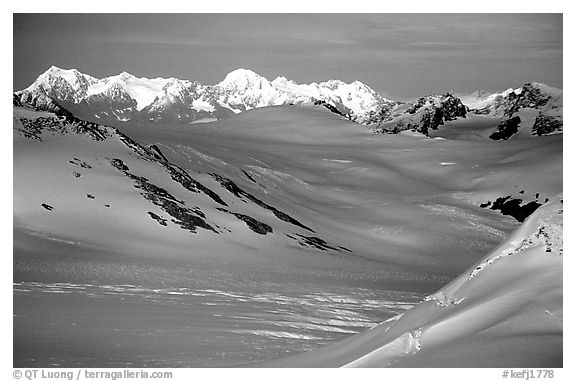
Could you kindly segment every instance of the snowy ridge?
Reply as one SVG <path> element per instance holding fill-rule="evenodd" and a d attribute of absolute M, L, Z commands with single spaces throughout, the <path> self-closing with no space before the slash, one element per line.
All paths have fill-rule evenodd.
<path fill-rule="evenodd" d="M 99 80 L 87 90 L 87 96 L 99 94 L 106 94 L 111 98 L 116 98 L 119 90 L 125 91 L 131 98 L 135 100 L 137 104 L 136 109 L 139 111 L 154 101 L 158 97 L 164 95 L 164 87 L 173 79 L 155 78 L 157 79 L 138 78 L 126 72 L 120 74 Z"/>
<path fill-rule="evenodd" d="M 81 73 L 75 69 L 63 69 L 53 66 L 44 73 L 29 87 L 15 93 L 19 98 L 34 99 L 41 96 L 49 96 L 79 116 L 91 119 L 121 121 L 126 120 L 188 122 L 208 118 L 220 119 L 243 111 L 261 107 L 290 104 L 311 104 L 317 101 L 322 101 L 340 110 L 346 110 L 351 119 L 361 123 L 370 123 L 370 119 L 374 114 L 392 107 L 396 103 L 381 96 L 364 84 L 358 81 L 348 84 L 338 80 L 300 85 L 283 77 L 279 77 L 271 81 L 250 70 L 238 69 L 231 72 L 217 85 L 203 85 L 199 83 L 175 78 L 139 78 L 126 72 L 100 79 Z"/>
<path fill-rule="evenodd" d="M 459 95 L 459 97 L 464 105 L 468 107 L 469 109 L 474 110 L 485 108 L 502 101 L 505 98 L 512 93 L 520 94 L 521 88 L 514 89 L 510 88 L 502 92 L 496 93 L 490 93 L 482 90 L 478 90 L 472 93 Z"/>
<path fill-rule="evenodd" d="M 562 114 L 563 98 L 563 90 L 535 82 L 530 82 L 519 88 L 513 89 L 508 89 L 503 92 L 491 94 L 482 91 L 478 91 L 468 95 L 461 95 L 460 98 L 465 105 L 470 108 L 473 113 L 503 117 L 511 117 L 520 110 L 526 108 L 537 109 L 547 112 L 554 110 L 557 115 Z"/>
<path fill-rule="evenodd" d="M 198 82 L 173 78 L 139 78 L 126 72 L 100 79 L 81 73 L 75 69 L 63 69 L 52 66 L 27 88 L 15 93 L 18 102 L 34 106 L 42 104 L 61 107 L 83 119 L 111 124 L 128 121 L 152 123 L 191 123 L 202 121 L 223 119 L 248 110 L 269 106 L 310 104 L 321 105 L 333 112 L 355 122 L 369 126 L 376 132 L 398 133 L 405 130 L 418 132 L 426 135 L 446 122 L 464 118 L 469 113 L 493 117 L 497 125 L 504 118 L 510 119 L 521 114 L 523 127 L 521 135 L 546 135 L 562 132 L 562 90 L 534 82 L 526 84 L 522 87 L 492 94 L 481 91 L 466 95 L 428 95 L 408 104 L 387 99 L 362 82 L 356 81 L 348 84 L 339 80 L 331 80 L 319 83 L 299 84 L 284 77 L 278 77 L 271 81 L 249 69 L 240 68 L 228 73 L 222 81 L 214 85 L 204 85 Z M 510 136 L 516 132 L 503 131 L 495 136 Z M 505 124 L 500 130 L 509 128 Z"/>
<path fill-rule="evenodd" d="M 484 100 L 475 102 L 468 100 L 469 104 L 475 106 L 471 111 L 475 114 L 485 115 L 502 119 L 497 132 L 490 138 L 497 139 L 508 139 L 519 131 L 521 135 L 548 135 L 563 132 L 563 90 L 532 81 L 517 89 L 510 89 L 502 93 L 485 96 Z"/>
<path fill-rule="evenodd" d="M 437 130 L 439 126 L 444 124 L 444 122 L 451 121 L 460 118 L 466 118 L 467 110 L 460 99 L 451 94 L 443 95 L 430 95 L 419 99 L 415 102 L 397 107 L 384 117 L 375 130 L 379 132 L 397 133 L 406 130 L 415 131 L 428 136 L 430 130 Z"/>
<path fill-rule="evenodd" d="M 562 316 L 563 202 L 561 193 L 535 212 L 501 244 L 472 267 L 443 288 L 406 312 L 352 338 L 317 350 L 280 361 L 264 364 L 270 366 L 406 367 L 448 367 L 469 364 L 498 367 L 514 358 L 528 356 L 529 350 L 524 346 L 537 345 L 550 359 L 561 360 L 562 326 Z M 498 348 L 494 348 L 493 340 L 499 340 Z M 541 334 L 535 334 L 535 326 Z"/>

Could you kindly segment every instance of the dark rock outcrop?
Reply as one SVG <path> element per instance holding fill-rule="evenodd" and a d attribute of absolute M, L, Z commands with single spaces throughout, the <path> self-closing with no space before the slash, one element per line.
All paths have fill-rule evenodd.
<path fill-rule="evenodd" d="M 141 190 L 141 194 L 145 199 L 158 206 L 172 217 L 171 221 L 184 229 L 186 229 L 193 233 L 197 233 L 197 228 L 202 228 L 218 234 L 214 227 L 206 222 L 204 213 L 197 208 L 190 208 L 186 207 L 183 201 L 177 199 L 166 190 L 152 183 L 144 177 L 135 175 L 129 171 L 129 168 L 119 159 L 110 159 L 110 164 L 129 178 L 134 182 L 134 187 Z"/>
<path fill-rule="evenodd" d="M 73 114 L 62 106 L 56 101 L 48 95 L 40 93 L 41 94 L 35 94 L 27 92 L 20 93 L 13 93 L 13 105 L 19 107 L 24 107 L 33 109 L 37 111 L 42 111 L 51 112 L 59 116 L 73 117 Z"/>
<path fill-rule="evenodd" d="M 273 233 L 273 228 L 268 225 L 250 216 L 244 214 L 233 212 L 223 208 L 216 208 L 219 210 L 226 213 L 233 215 L 240 220 L 244 221 L 249 228 L 253 231 L 259 234 L 264 235 L 268 233 Z"/>
<path fill-rule="evenodd" d="M 511 216 L 517 220 L 518 222 L 522 222 L 529 216 L 537 209 L 543 204 L 536 201 L 531 201 L 523 205 L 521 199 L 513 199 L 512 196 L 506 196 L 504 197 L 500 197 L 495 200 L 491 203 L 489 202 L 481 204 L 480 207 L 484 208 L 490 206 L 490 209 L 495 210 L 499 210 L 503 215 L 507 215 Z"/>
<path fill-rule="evenodd" d="M 221 184 L 221 186 L 240 199 L 246 202 L 243 198 L 249 199 L 251 201 L 263 208 L 269 210 L 279 219 L 283 221 L 294 225 L 309 231 L 314 232 L 313 230 L 287 214 L 268 204 L 260 200 L 251 194 L 245 191 L 239 187 L 231 180 L 215 173 L 209 174 L 217 181 Z"/>
<path fill-rule="evenodd" d="M 402 111 L 394 112 L 385 119 L 374 132 L 398 133 L 407 130 L 415 131 L 428 136 L 430 130 L 436 130 L 447 121 L 451 121 L 460 118 L 465 118 L 468 110 L 460 99 L 449 93 L 445 95 L 433 95 L 421 98 Z"/>
<path fill-rule="evenodd" d="M 519 116 L 515 116 L 500 123 L 497 128 L 497 131 L 491 134 L 489 137 L 494 140 L 507 140 L 511 137 L 518 132 L 521 121 L 521 119 Z"/>
<path fill-rule="evenodd" d="M 54 209 L 53 206 L 50 205 L 45 203 L 42 203 L 41 206 L 45 209 L 49 211 L 52 211 Z"/>
<path fill-rule="evenodd" d="M 545 93 L 538 87 L 531 83 L 527 83 L 522 88 L 522 89 L 519 95 L 514 92 L 510 93 L 506 98 L 506 105 L 504 113 L 505 116 L 511 117 L 521 109 L 524 108 L 540 108 L 546 106 L 551 99 L 551 96 Z"/>
<path fill-rule="evenodd" d="M 545 115 L 541 113 L 536 117 L 532 130 L 532 135 L 540 136 L 549 134 L 554 132 L 558 132 L 563 130 L 563 118 L 564 117 L 560 116 Z"/>
<path fill-rule="evenodd" d="M 159 223 L 159 224 L 163 226 L 167 226 L 167 220 L 163 218 L 152 212 L 148 212 L 148 215 L 153 219 Z"/>
<path fill-rule="evenodd" d="M 348 119 L 351 119 L 351 110 L 350 110 L 342 105 L 335 106 L 323 100 L 316 100 L 312 103 L 315 105 L 320 105 L 326 108 L 332 112 Z"/>
<path fill-rule="evenodd" d="M 340 246 L 337 247 L 329 245 L 327 242 L 320 238 L 315 236 L 308 236 L 296 233 L 294 234 L 296 235 L 286 234 L 286 236 L 298 242 L 299 245 L 303 247 L 311 247 L 317 249 L 321 251 L 330 251 L 328 250 L 339 252 L 345 251 L 347 252 L 351 252 L 350 250 L 344 247 Z"/>

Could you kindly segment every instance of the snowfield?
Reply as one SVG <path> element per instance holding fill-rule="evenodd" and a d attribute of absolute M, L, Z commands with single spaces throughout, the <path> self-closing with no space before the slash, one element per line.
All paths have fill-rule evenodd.
<path fill-rule="evenodd" d="M 561 195 L 538 210 L 506 240 L 456 279 L 409 310 L 362 333 L 316 351 L 266 364 L 265 366 L 379 367 L 520 367 L 528 363 L 533 367 L 562 367 L 563 309 L 562 297 L 563 293 L 562 270 L 563 249 L 562 243 L 563 208 Z"/>
<path fill-rule="evenodd" d="M 13 125 L 14 133 L 14 366 L 181 367 L 260 366 L 277 367 L 562 367 L 562 174 L 563 134 L 535 137 L 520 133 L 510 140 L 489 140 L 496 123 L 484 114 L 448 121 L 430 137 L 414 132 L 377 134 L 320 106 L 295 104 L 252 109 L 212 123 L 150 125 L 129 124 L 114 128 L 24 107 L 14 107 Z M 521 224 L 517 213 L 531 203 L 540 207 Z"/>

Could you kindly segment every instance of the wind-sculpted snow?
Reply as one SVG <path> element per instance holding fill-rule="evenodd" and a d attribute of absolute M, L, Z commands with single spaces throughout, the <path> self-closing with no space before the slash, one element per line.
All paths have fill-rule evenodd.
<path fill-rule="evenodd" d="M 369 330 L 340 342 L 309 353 L 265 364 L 270 366 L 410 367 L 490 366 L 497 367 L 534 361 L 540 366 L 551 367 L 562 366 L 562 291 L 563 217 L 562 195 L 558 195 L 528 218 L 511 236 L 474 266 L 437 292 L 427 297 L 412 309 Z"/>
<path fill-rule="evenodd" d="M 270 283 L 266 290 L 249 283 L 235 283 L 235 289 L 186 285 L 150 285 L 138 283 L 111 283 L 44 281 L 14 281 L 13 288 L 15 303 L 15 333 L 21 339 L 15 343 L 16 366 L 86 366 L 193 367 L 206 367 L 244 365 L 317 348 L 324 344 L 348 337 L 376 325 L 377 320 L 406 311 L 422 296 L 416 293 L 384 292 L 360 288 L 312 286 L 295 283 L 285 287 L 278 283 Z M 63 340 L 70 332 L 80 335 L 90 342 L 111 343 L 111 350 L 99 354 L 91 352 L 87 344 L 74 341 L 75 356 L 71 357 L 53 349 L 64 349 Z M 63 307 L 70 305 L 78 307 L 86 305 L 91 306 L 92 314 L 83 315 L 77 312 L 63 314 Z M 24 332 L 32 314 L 42 309 L 45 313 L 45 318 Z M 35 340 L 36 353 L 28 353 L 26 347 L 27 340 Z M 49 326 L 42 335 L 34 336 Z M 204 330 L 196 330 L 200 325 Z"/>

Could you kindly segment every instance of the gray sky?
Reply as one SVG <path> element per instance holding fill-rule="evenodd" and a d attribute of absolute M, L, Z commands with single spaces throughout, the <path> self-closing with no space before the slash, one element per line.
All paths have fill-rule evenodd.
<path fill-rule="evenodd" d="M 562 69 L 563 47 L 561 14 L 180 14 L 41 14 L 14 14 L 14 90 L 24 89 L 40 74 L 52 65 L 67 68 L 74 68 L 97 77 L 109 76 L 126 71 L 138 76 L 153 77 L 175 77 L 213 84 L 222 80 L 227 73 L 239 67 L 251 69 L 271 80 L 281 75 L 300 83 L 338 79 L 348 82 L 358 80 L 393 98 L 407 98 L 448 91 L 466 92 L 481 89 L 492 91 L 521 86 L 525 82 L 536 81 L 562 88 Z"/>

